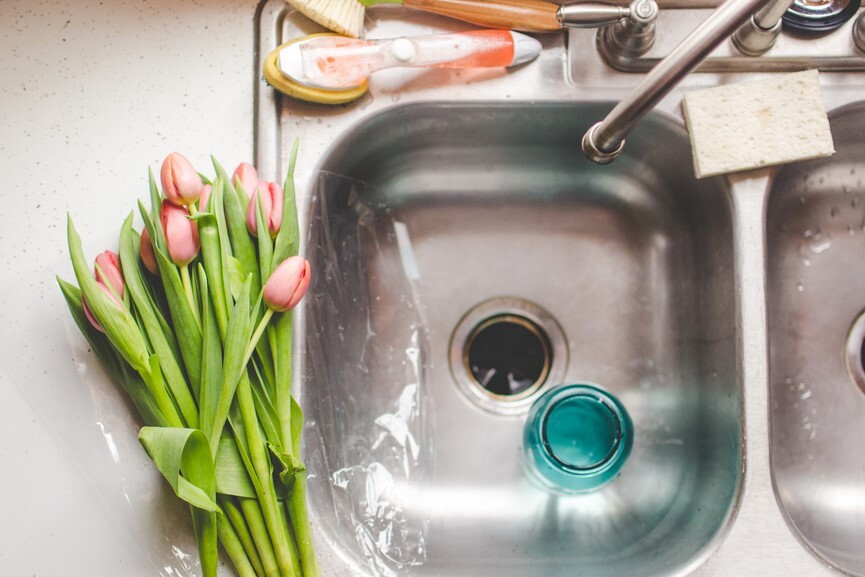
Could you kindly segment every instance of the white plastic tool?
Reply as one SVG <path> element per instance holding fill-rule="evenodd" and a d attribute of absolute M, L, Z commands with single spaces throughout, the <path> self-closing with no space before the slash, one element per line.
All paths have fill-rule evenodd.
<path fill-rule="evenodd" d="M 373 40 L 356 39 L 333 35 L 312 36 L 286 45 L 279 50 L 278 65 L 281 73 L 291 80 L 304 85 L 325 90 L 343 90 L 361 85 L 374 72 L 388 68 L 405 67 L 436 67 L 461 68 L 513 66 L 531 61 L 541 52 L 541 44 L 537 40 L 524 34 L 506 30 L 477 30 L 468 32 Z"/>

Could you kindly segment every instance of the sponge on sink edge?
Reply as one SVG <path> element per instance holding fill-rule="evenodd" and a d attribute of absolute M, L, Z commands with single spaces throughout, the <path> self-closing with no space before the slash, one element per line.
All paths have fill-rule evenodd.
<path fill-rule="evenodd" d="M 829 156 L 835 152 L 828 120 L 822 98 L 817 70 L 783 74 L 766 79 L 723 86 L 686 93 L 682 105 L 690 137 L 696 174 L 698 178 L 819 157 Z"/>

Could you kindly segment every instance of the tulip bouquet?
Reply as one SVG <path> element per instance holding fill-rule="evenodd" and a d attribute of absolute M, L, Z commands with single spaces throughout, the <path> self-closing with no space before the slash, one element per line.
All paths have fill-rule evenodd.
<path fill-rule="evenodd" d="M 70 219 L 67 238 L 77 285 L 58 279 L 75 322 L 111 376 L 125 391 L 143 422 L 138 439 L 179 498 L 189 503 L 204 577 L 216 576 L 220 544 L 241 577 L 318 577 L 306 507 L 306 474 L 298 454 L 303 415 L 291 394 L 292 309 L 305 294 L 310 280 L 309 263 L 298 255 L 299 240 L 293 178 L 297 147 L 293 148 L 285 186 L 260 181 L 253 166 L 241 163 L 231 178 L 214 159 L 215 177 L 212 181 L 199 174 L 183 156 L 174 152 L 165 159 L 160 172 L 162 191 L 150 172 L 150 208 L 138 202 L 144 229 L 137 234 L 131 213 L 121 227 L 118 252 L 106 251 L 96 257 L 94 270 L 87 264 L 80 239 Z"/>

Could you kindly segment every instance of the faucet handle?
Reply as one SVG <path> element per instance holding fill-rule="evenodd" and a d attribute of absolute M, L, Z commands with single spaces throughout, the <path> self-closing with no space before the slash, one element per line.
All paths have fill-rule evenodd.
<path fill-rule="evenodd" d="M 614 3 L 593 1 L 572 3 L 559 6 L 556 16 L 562 27 L 571 28 L 597 28 L 604 27 L 633 19 L 642 19 L 647 12 L 646 3 L 654 5 L 654 0 L 635 0 L 628 6 L 622 6 Z M 656 17 L 657 11 L 656 4 L 654 10 Z"/>
<path fill-rule="evenodd" d="M 628 7 L 629 15 L 627 19 L 622 20 L 611 26 L 606 27 L 599 32 L 598 40 L 600 53 L 609 60 L 609 54 L 618 57 L 633 58 L 642 56 L 650 50 L 655 40 L 655 22 L 658 16 L 659 8 L 655 0 L 633 0 Z"/>

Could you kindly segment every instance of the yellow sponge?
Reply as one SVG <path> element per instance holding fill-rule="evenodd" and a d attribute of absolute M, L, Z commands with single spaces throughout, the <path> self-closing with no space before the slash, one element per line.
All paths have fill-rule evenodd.
<path fill-rule="evenodd" d="M 829 156 L 835 152 L 829 124 L 822 98 L 817 70 L 775 75 L 767 79 L 722 86 L 686 93 L 682 105 L 690 136 L 696 174 L 698 178 L 819 157 Z"/>
<path fill-rule="evenodd" d="M 281 45 L 266 57 L 263 66 L 263 73 L 266 81 L 275 89 L 291 97 L 305 101 L 333 105 L 348 103 L 357 99 L 368 91 L 368 81 L 366 80 L 359 86 L 343 90 L 325 90 L 304 85 L 294 81 L 283 74 L 278 65 L 278 57 L 281 49 L 292 44 L 320 36 L 339 36 L 331 33 L 323 33 L 310 35 L 290 41 Z"/>

